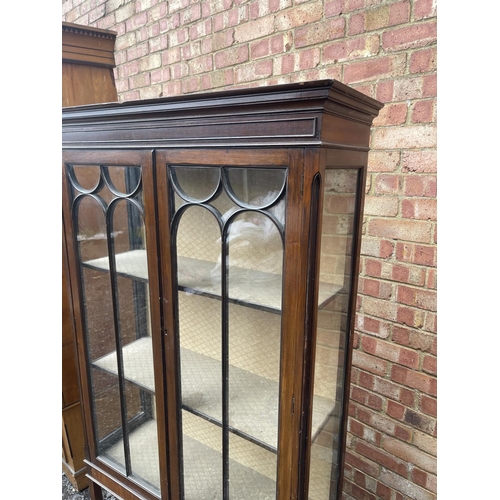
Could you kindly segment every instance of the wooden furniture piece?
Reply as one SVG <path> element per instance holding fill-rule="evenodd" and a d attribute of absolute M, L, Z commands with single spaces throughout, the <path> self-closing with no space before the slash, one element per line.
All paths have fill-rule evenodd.
<path fill-rule="evenodd" d="M 114 46 L 116 33 L 110 31 L 86 27 L 68 23 L 62 23 L 62 107 L 112 101 L 118 101 L 113 72 L 114 63 Z M 70 303 L 66 256 L 63 247 L 62 282 L 62 469 L 75 488 L 80 491 L 89 485 L 85 474 L 84 453 L 84 435 L 79 390 L 74 329 Z"/>
<path fill-rule="evenodd" d="M 89 443 L 89 475 L 93 499 L 102 498 L 101 486 L 123 499 L 232 499 L 340 499 L 363 204 L 370 126 L 383 105 L 337 81 L 314 82 L 63 109 L 63 213 L 76 323 L 85 422 Z"/>

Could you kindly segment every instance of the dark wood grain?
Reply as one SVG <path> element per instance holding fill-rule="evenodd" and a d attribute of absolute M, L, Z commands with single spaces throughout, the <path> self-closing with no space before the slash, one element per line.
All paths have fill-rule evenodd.
<path fill-rule="evenodd" d="M 182 481 L 180 383 L 175 245 L 171 236 L 172 201 L 167 169 L 169 165 L 190 167 L 211 166 L 249 166 L 257 168 L 286 168 L 287 173 L 281 329 L 281 351 L 277 469 L 277 500 L 305 500 L 308 494 L 312 408 L 319 284 L 320 234 L 323 206 L 323 179 L 326 168 L 353 168 L 361 172 L 357 196 L 354 253 L 349 270 L 352 280 L 350 298 L 347 364 L 345 368 L 344 405 L 340 447 L 345 448 L 350 369 L 359 259 L 366 166 L 371 123 L 383 105 L 337 81 L 324 81 L 193 95 L 122 103 L 79 106 L 63 109 L 63 169 L 65 163 L 124 165 L 142 165 L 152 330 L 160 457 L 162 499 L 182 500 Z M 85 421 L 89 439 L 89 474 L 97 485 L 104 485 L 125 499 L 154 499 L 153 495 L 102 462 L 97 456 L 92 422 L 88 362 L 84 351 L 83 310 L 74 233 L 70 218 L 70 199 L 64 183 L 63 205 L 73 310 L 75 314 Z M 85 87 L 90 88 L 101 76 L 87 76 Z M 343 466 L 341 461 L 337 495 L 340 500 Z"/>

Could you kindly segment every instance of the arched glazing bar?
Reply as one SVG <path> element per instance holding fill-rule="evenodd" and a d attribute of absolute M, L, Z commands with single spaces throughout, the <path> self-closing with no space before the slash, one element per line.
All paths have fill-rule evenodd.
<path fill-rule="evenodd" d="M 171 242 L 173 254 L 178 256 L 175 266 L 176 285 L 179 292 L 208 297 L 220 301 L 221 387 L 221 415 L 213 416 L 190 406 L 183 400 L 181 404 L 182 409 L 215 424 L 222 429 L 222 494 L 213 498 L 229 499 L 232 495 L 230 491 L 230 462 L 230 435 L 237 436 L 275 455 L 277 451 L 277 436 L 269 442 L 259 438 L 231 423 L 230 410 L 230 394 L 231 380 L 229 344 L 230 330 L 230 307 L 254 308 L 259 309 L 265 313 L 281 314 L 282 265 L 285 234 L 284 217 L 284 204 L 286 189 L 286 169 L 281 169 L 279 175 L 284 180 L 277 182 L 279 190 L 266 191 L 267 198 L 257 203 L 249 203 L 236 194 L 230 180 L 231 167 L 197 167 L 196 171 L 206 174 L 202 168 L 208 169 L 213 181 L 203 194 L 190 192 L 188 184 L 181 187 L 179 177 L 191 168 L 190 166 L 169 166 L 168 172 L 173 200 L 175 194 L 181 199 L 176 202 L 177 208 L 172 201 L 171 232 Z M 245 278 L 253 281 L 259 272 L 251 269 L 241 270 L 229 264 L 229 257 L 232 236 L 238 238 L 238 223 L 247 228 L 252 223 L 246 223 L 245 218 L 259 219 L 269 226 L 280 242 L 280 267 L 278 276 L 279 304 L 271 305 L 252 301 L 231 293 L 230 277 L 233 270 L 246 273 Z M 212 287 L 185 279 L 186 267 L 200 265 L 195 260 L 185 256 L 179 247 L 179 228 L 183 215 L 193 208 L 203 209 L 214 217 L 220 234 L 218 258 L 211 261 L 210 276 Z M 225 197 L 232 203 L 232 207 L 223 211 L 218 208 L 219 197 Z M 184 470 L 184 499 L 191 500 L 190 487 L 186 484 L 189 474 Z M 277 380 L 274 384 L 276 391 L 275 413 L 277 422 L 279 389 Z M 181 393 L 184 382 L 183 375 L 182 360 L 179 360 Z M 177 331 L 179 332 L 179 312 L 177 308 Z M 189 465 L 181 456 L 184 469 Z M 277 378 L 279 380 L 279 360 L 277 361 Z M 244 169 L 238 166 L 239 173 L 244 173 Z M 190 176 L 184 175 L 184 182 Z M 265 169 L 254 169 L 259 172 Z M 194 266 L 191 274 L 195 274 Z"/>

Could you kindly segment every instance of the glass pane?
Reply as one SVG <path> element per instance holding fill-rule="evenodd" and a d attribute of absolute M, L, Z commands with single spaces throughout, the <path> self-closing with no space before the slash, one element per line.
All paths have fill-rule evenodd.
<path fill-rule="evenodd" d="M 349 299 L 352 279 L 351 272 L 351 263 L 358 176 L 358 170 L 336 169 L 327 169 L 325 175 L 323 221 L 321 229 L 320 286 L 314 382 L 309 498 L 316 500 L 336 500 L 337 477 L 338 473 L 339 433 L 342 416 L 344 381 L 344 361 L 349 325 Z"/>
<path fill-rule="evenodd" d="M 239 205 L 255 208 L 263 208 L 268 206 L 276 201 L 284 188 L 285 182 L 286 171 L 282 169 L 248 168 L 227 168 L 227 178 L 231 193 Z"/>
<path fill-rule="evenodd" d="M 87 343 L 88 354 L 92 363 L 113 353 L 116 349 L 114 330 L 112 296 L 109 275 L 84 266 L 81 274 L 82 282 Z M 94 426 L 98 441 L 97 446 L 99 453 L 103 452 L 107 446 L 114 445 L 121 436 L 120 394 L 118 380 L 116 376 L 118 370 L 115 356 L 109 363 L 109 371 L 96 370 L 96 365 L 92 364 L 91 375 L 91 385 L 94 402 Z M 77 238 L 80 256 L 84 262 L 91 259 L 99 258 L 104 259 L 108 262 L 108 244 L 106 233 L 105 213 L 103 208 L 96 199 L 90 196 L 83 196 L 77 206 L 77 223 L 78 231 Z M 117 463 L 122 467 L 126 467 L 123 461 Z"/>
<path fill-rule="evenodd" d="M 220 183 L 220 169 L 217 167 L 201 167 L 191 166 L 187 167 L 177 166 L 172 166 L 171 171 L 173 184 L 177 194 L 186 200 L 193 201 L 202 202 L 211 198 L 218 188 Z"/>
<path fill-rule="evenodd" d="M 115 276 L 114 284 L 117 304 L 117 326 L 119 337 L 125 384 L 126 389 L 123 402 L 127 411 L 127 429 L 130 458 L 130 475 L 140 482 L 143 480 L 159 489 L 159 464 L 157 452 L 157 435 L 154 409 L 155 395 L 151 332 L 147 282 L 123 276 L 118 272 Z M 112 221 L 112 229 L 114 254 L 126 259 L 131 252 L 145 252 L 144 226 L 140 206 L 128 199 L 120 199 L 113 204 Z"/>
<path fill-rule="evenodd" d="M 96 169 L 101 169 L 107 182 L 99 183 L 92 194 L 84 194 L 76 204 L 77 238 L 82 265 L 81 270 L 83 289 L 87 350 L 90 362 L 92 393 L 92 407 L 98 454 L 101 459 L 122 473 L 131 477 L 154 493 L 159 494 L 159 469 L 151 329 L 145 238 L 142 202 L 142 193 L 133 191 L 140 187 L 140 167 L 107 167 L 89 166 L 90 174 Z"/>
<path fill-rule="evenodd" d="M 195 166 L 192 173 L 187 172 L 192 167 L 175 167 L 176 173 L 182 172 L 184 194 L 177 185 L 171 192 L 177 192 L 173 225 L 177 250 L 178 314 L 182 403 L 182 447 L 184 496 L 186 500 L 211 499 L 245 499 L 249 498 L 274 499 L 276 495 L 277 439 L 279 388 L 283 246 L 281 233 L 284 219 L 283 179 L 270 186 L 266 175 L 261 176 L 259 185 L 250 194 L 267 192 L 278 184 L 279 192 L 260 204 L 264 213 L 255 208 L 249 209 L 228 190 L 228 179 L 217 187 L 223 168 L 208 167 L 209 172 L 215 170 L 211 187 L 201 194 L 195 191 L 203 168 Z M 215 195 L 202 205 L 192 205 L 194 197 L 210 196 Z M 260 177 L 251 173 L 245 177 L 255 183 Z M 185 193 L 190 193 L 189 205 L 181 203 Z M 238 183 L 238 175 L 232 180 Z"/>
<path fill-rule="evenodd" d="M 230 304 L 228 317 L 229 331 L 229 425 L 231 429 L 229 479 L 231 498 L 245 498 L 253 484 L 253 491 L 258 491 L 258 498 L 276 498 L 276 482 L 280 351 L 283 248 L 281 237 L 278 229 L 268 216 L 255 212 L 245 212 L 235 218 L 229 229 L 227 240 L 229 258 L 228 279 L 228 292 L 230 298 L 236 297 L 246 305 Z"/>
<path fill-rule="evenodd" d="M 220 227 L 214 216 L 203 207 L 189 207 L 181 216 L 177 233 L 178 267 L 178 282 L 181 290 L 178 296 L 178 307 L 181 372 L 183 455 L 185 500 L 190 500 L 222 498 L 222 434 L 220 426 L 222 422 L 221 306 L 220 300 L 213 300 L 205 296 L 221 297 L 220 259 Z M 218 422 L 215 426 L 211 421 Z"/>
<path fill-rule="evenodd" d="M 134 192 L 138 187 L 141 176 L 141 167 L 123 166 L 107 166 L 104 171 L 106 181 L 110 190 L 118 195 L 128 195 Z"/>
<path fill-rule="evenodd" d="M 74 165 L 69 170 L 70 178 L 74 187 L 79 191 L 84 192 L 89 192 L 94 190 L 98 186 L 100 179 L 100 167 L 97 165 Z"/>

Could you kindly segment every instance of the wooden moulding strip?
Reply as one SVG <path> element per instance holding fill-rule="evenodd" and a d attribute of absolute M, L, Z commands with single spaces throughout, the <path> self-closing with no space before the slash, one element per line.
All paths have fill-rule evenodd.
<path fill-rule="evenodd" d="M 115 68 L 114 49 L 116 33 L 112 31 L 95 28 L 68 23 L 62 23 L 62 63 L 80 63 Z"/>

